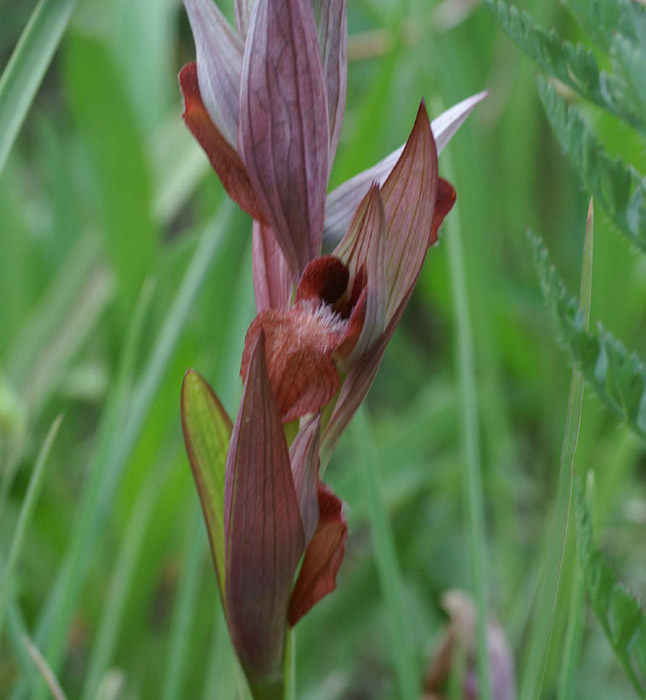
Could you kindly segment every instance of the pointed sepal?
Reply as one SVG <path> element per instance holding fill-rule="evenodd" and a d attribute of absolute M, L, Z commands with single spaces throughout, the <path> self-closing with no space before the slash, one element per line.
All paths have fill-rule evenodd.
<path fill-rule="evenodd" d="M 343 511 L 343 504 L 333 492 L 323 483 L 319 481 L 318 490 L 318 502 L 320 514 L 318 528 L 306 550 L 300 572 L 291 597 L 289 609 L 289 622 L 292 627 L 318 602 L 336 588 L 336 577 L 344 556 L 347 533 L 347 524 Z"/>
<path fill-rule="evenodd" d="M 245 211 L 255 219 L 263 221 L 264 217 L 243 163 L 238 154 L 225 138 L 212 121 L 206 109 L 199 90 L 196 63 L 190 63 L 183 67 L 179 75 L 179 81 L 184 100 L 184 110 L 182 116 L 188 128 L 205 152 L 210 162 L 230 197 Z"/>
<path fill-rule="evenodd" d="M 256 0 L 252 13 L 245 49 L 242 73 L 240 103 L 239 149 L 267 222 L 271 227 L 295 276 L 299 277 L 308 262 L 319 254 L 322 240 L 328 172 L 329 133 L 325 81 L 313 11 L 309 0 Z"/>
<path fill-rule="evenodd" d="M 266 225 L 254 220 L 253 227 L 252 247 L 253 279 L 256 304 L 258 313 L 272 309 L 281 310 L 287 310 L 291 300 L 293 276 L 280 247 L 271 229 Z"/>

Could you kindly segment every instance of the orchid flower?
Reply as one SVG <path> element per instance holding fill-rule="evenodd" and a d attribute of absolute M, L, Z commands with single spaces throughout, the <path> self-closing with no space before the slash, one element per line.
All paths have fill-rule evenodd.
<path fill-rule="evenodd" d="M 429 246 L 436 242 L 438 229 L 455 202 L 455 189 L 438 176 L 438 153 L 485 94 L 481 93 L 461 102 L 430 124 L 423 101 L 406 144 L 369 170 L 352 178 L 328 195 L 328 180 L 339 138 L 345 104 L 347 68 L 346 0 L 235 0 L 236 31 L 211 0 L 184 0 L 196 43 L 197 61 L 179 72 L 186 124 L 206 153 L 231 198 L 253 217 L 253 272 L 258 315 L 247 332 L 241 365 L 243 395 L 234 426 L 205 380 L 192 370 L 186 374 L 182 394 L 182 419 L 187 450 L 202 503 L 222 600 L 231 637 L 255 698 L 281 698 L 286 632 L 317 602 L 334 589 L 348 531 L 341 502 L 320 480 L 321 454 L 325 463 L 343 430 L 366 395 L 420 273 Z"/>

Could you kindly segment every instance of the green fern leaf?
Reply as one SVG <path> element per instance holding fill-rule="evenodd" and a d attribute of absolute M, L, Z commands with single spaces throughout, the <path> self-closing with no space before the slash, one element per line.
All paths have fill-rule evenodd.
<path fill-rule="evenodd" d="M 603 207 L 619 229 L 644 251 L 646 251 L 646 179 L 632 167 L 625 165 L 620 159 L 612 159 L 589 128 L 585 124 L 580 114 L 557 95 L 553 87 L 543 78 L 538 76 L 539 94 L 552 129 L 574 168 L 582 179 L 586 188 Z"/>
<path fill-rule="evenodd" d="M 599 549 L 595 546 L 592 524 L 581 480 L 577 478 L 575 482 L 575 496 L 578 548 L 580 564 L 582 568 L 591 605 L 616 655 L 621 662 L 640 697 L 646 697 L 646 617 L 643 606 L 618 580 L 613 570 Z"/>
<path fill-rule="evenodd" d="M 610 51 L 613 35 L 620 34 L 635 45 L 646 46 L 646 8 L 633 0 L 564 0 L 565 5 L 578 22 L 583 30 L 595 43 L 606 51 Z"/>
<path fill-rule="evenodd" d="M 541 239 L 530 233 L 530 241 L 533 247 L 534 259 L 545 300 L 558 328 L 559 335 L 572 360 L 584 375 L 587 383 L 591 386 L 606 405 L 638 436 L 646 441 L 646 367 L 635 353 L 631 353 L 616 339 L 600 325 L 598 334 L 587 332 L 584 327 L 584 318 L 579 311 L 576 299 L 568 293 L 558 273 L 550 261 L 548 252 Z"/>
<path fill-rule="evenodd" d="M 548 31 L 535 24 L 531 16 L 502 0 L 485 0 L 503 29 L 510 37 L 541 69 L 576 91 L 584 98 L 594 103 L 601 108 L 623 119 L 646 134 L 646 115 L 643 111 L 633 108 L 631 94 L 624 91 L 624 82 L 616 77 L 600 71 L 596 58 L 591 51 L 579 44 L 575 45 L 562 39 L 554 30 Z"/>

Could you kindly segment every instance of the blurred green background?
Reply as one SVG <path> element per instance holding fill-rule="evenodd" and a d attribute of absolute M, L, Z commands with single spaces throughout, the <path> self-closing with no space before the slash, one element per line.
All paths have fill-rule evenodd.
<path fill-rule="evenodd" d="M 27 631 L 54 669 L 69 699 L 237 698 L 235 669 L 219 606 L 207 541 L 180 433 L 179 394 L 183 371 L 191 365 L 205 374 L 234 415 L 241 389 L 238 372 L 243 336 L 254 312 L 250 265 L 250 220 L 227 202 L 218 180 L 182 123 L 176 73 L 195 53 L 185 13 L 177 0 L 81 0 L 1 175 L 0 192 L 0 568 L 9 548 L 38 453 L 55 416 L 64 414 L 12 583 L 0 636 L 0 697 L 15 700 L 48 697 L 20 636 Z M 346 115 L 331 186 L 367 167 L 405 141 L 422 95 L 433 115 L 483 88 L 491 91 L 440 158 L 440 173 L 450 167 L 459 202 L 441 232 L 445 240 L 459 224 L 463 239 L 477 378 L 488 546 L 486 559 L 492 610 L 506 630 L 521 676 L 528 625 L 551 520 L 571 372 L 544 310 L 525 232 L 528 227 L 543 236 L 571 290 L 578 289 L 587 202 L 549 130 L 538 101 L 533 67 L 475 0 L 349 0 L 350 62 Z M 386 356 L 368 401 L 376 469 L 394 532 L 403 584 L 407 628 L 421 671 L 445 622 L 439 599 L 448 588 L 470 588 L 470 564 L 466 539 L 462 436 L 455 351 L 456 328 L 446 240 L 430 252 L 415 294 Z M 337 591 L 314 609 L 297 627 L 298 697 L 307 700 L 396 698 L 391 642 L 372 543 L 359 433 L 348 430 L 325 476 L 349 507 L 350 537 Z M 634 593 L 646 597 L 646 464 L 643 447 L 587 393 L 576 465 L 597 473 L 596 517 L 602 546 Z M 597 212 L 592 313 L 631 347 L 646 349 L 646 264 Z M 595 620 L 588 615 L 574 697 L 589 700 L 634 697 Z M 583 105 L 586 117 L 614 152 L 646 172 L 646 152 L 634 134 L 610 117 Z M 0 6 L 0 65 L 5 65 L 35 5 L 31 0 L 4 0 Z M 544 696 L 553 698 L 568 613 L 572 552 L 569 548 Z M 558 1 L 524 0 L 520 5 L 568 39 L 582 39 Z"/>

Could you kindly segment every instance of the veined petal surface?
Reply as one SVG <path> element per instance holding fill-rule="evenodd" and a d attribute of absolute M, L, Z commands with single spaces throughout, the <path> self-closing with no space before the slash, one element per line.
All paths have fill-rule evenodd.
<path fill-rule="evenodd" d="M 325 76 L 328 105 L 328 117 L 330 134 L 329 157 L 329 169 L 331 170 L 335 155 L 341 130 L 345 108 L 347 81 L 347 0 L 313 0 L 314 13 L 317 21 L 320 46 Z"/>
<path fill-rule="evenodd" d="M 309 543 L 317 529 L 319 518 L 319 509 L 317 492 L 321 425 L 321 416 L 319 412 L 305 424 L 299 431 L 290 448 L 290 457 L 295 489 L 297 494 L 305 536 L 305 543 Z"/>
<path fill-rule="evenodd" d="M 234 151 L 237 147 L 240 82 L 243 53 L 243 43 L 213 0 L 184 0 L 196 47 L 196 56 L 199 90 L 207 112 L 215 125 Z"/>
<path fill-rule="evenodd" d="M 402 153 L 404 145 L 374 166 L 360 173 L 339 186 L 328 195 L 326 206 L 324 242 L 324 249 L 332 251 L 346 232 L 356 209 L 373 182 L 383 185 Z M 488 92 L 481 92 L 456 104 L 433 121 L 431 126 L 436 145 L 438 156 L 477 104 L 487 96 Z"/>
<path fill-rule="evenodd" d="M 425 107 L 422 102 L 412 130 L 403 152 L 381 189 L 381 198 L 383 202 L 386 224 L 386 286 L 388 293 L 386 304 L 386 317 L 389 321 L 415 283 L 427 252 L 429 235 L 431 229 L 438 183 L 438 171 L 437 154 Z"/>
<path fill-rule="evenodd" d="M 271 309 L 285 310 L 290 306 L 293 276 L 271 229 L 266 225 L 254 220 L 253 227 L 252 247 L 253 279 L 256 304 L 258 313 Z"/>
<path fill-rule="evenodd" d="M 252 13 L 245 49 L 242 74 L 240 103 L 239 148 L 255 192 L 261 203 L 265 220 L 271 227 L 295 276 L 299 277 L 309 261 L 318 256 L 322 240 L 328 172 L 328 113 L 324 74 L 313 11 L 309 0 L 256 0 Z"/>
<path fill-rule="evenodd" d="M 228 625 L 236 651 L 251 682 L 281 677 L 282 672 L 288 605 L 293 579 L 305 542 L 296 492 L 294 487 L 288 451 L 281 422 L 270 387 L 266 364 L 264 336 L 261 332 L 254 344 L 241 404 L 234 427 L 227 460 L 225 494 L 226 558 L 226 608 Z"/>
<path fill-rule="evenodd" d="M 227 192 L 232 199 L 237 202 L 242 209 L 258 220 L 263 220 L 263 215 L 243 164 L 238 154 L 216 127 L 206 110 L 199 90 L 196 63 L 190 63 L 183 67 L 179 75 L 179 81 L 184 100 L 183 119 L 192 134 L 204 150 Z"/>

